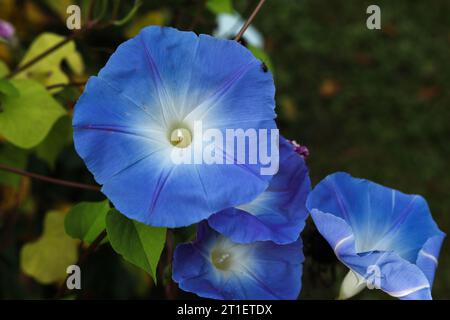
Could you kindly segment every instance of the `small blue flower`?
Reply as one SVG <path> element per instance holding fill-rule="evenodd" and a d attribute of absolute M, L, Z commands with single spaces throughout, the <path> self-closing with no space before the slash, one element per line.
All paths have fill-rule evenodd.
<path fill-rule="evenodd" d="M 205 221 L 198 225 L 197 238 L 193 243 L 181 244 L 176 248 L 173 263 L 173 280 L 178 283 L 180 288 L 206 298 L 221 299 L 265 299 L 269 300 L 282 299 L 296 299 L 300 292 L 301 286 L 302 264 L 304 260 L 301 239 L 287 245 L 278 245 L 270 241 L 247 244 L 239 244 L 235 243 L 211 229 Z"/>
<path fill-rule="evenodd" d="M 266 190 L 250 203 L 227 209 L 211 216 L 208 220 L 210 226 L 233 241 L 239 243 L 247 243 L 270 240 L 278 244 L 285 244 L 296 241 L 304 227 L 308 212 L 305 206 L 307 196 L 311 188 L 308 170 L 303 157 L 296 153 L 295 146 L 280 136 L 280 167 L 278 173 L 274 176 Z"/>
<path fill-rule="evenodd" d="M 431 299 L 431 291 L 441 245 L 445 235 L 438 227 L 432 218 L 426 201 L 419 195 L 408 195 L 363 179 L 356 179 L 345 173 L 336 173 L 327 177 L 316 186 L 307 198 L 307 206 L 318 229 L 333 249 L 339 260 L 352 270 L 371 287 L 379 288 L 392 296 L 402 299 Z"/>
<path fill-rule="evenodd" d="M 200 120 L 204 129 L 212 128 L 224 132 L 228 129 L 275 129 L 274 86 L 271 74 L 262 70 L 261 63 L 245 48 L 236 42 L 163 27 L 147 27 L 142 30 L 138 36 L 120 45 L 97 76 L 91 77 L 75 108 L 73 122 L 75 148 L 99 184 L 103 185 L 102 190 L 119 211 L 131 218 L 155 226 L 178 227 L 196 223 L 223 209 L 249 202 L 266 189 L 271 176 L 260 174 L 261 163 L 253 164 L 176 164 L 172 158 L 173 152 L 201 154 L 203 150 L 197 150 L 194 145 L 203 138 L 195 135 L 192 127 Z M 223 149 L 221 157 L 229 159 L 230 155 Z"/>

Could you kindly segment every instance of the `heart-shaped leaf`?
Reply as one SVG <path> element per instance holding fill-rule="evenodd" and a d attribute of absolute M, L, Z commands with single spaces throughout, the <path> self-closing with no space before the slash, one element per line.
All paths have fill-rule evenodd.
<path fill-rule="evenodd" d="M 2 106 L 3 110 L 0 114 L 0 135 L 2 135 L 9 141 L 19 147 L 27 149 L 35 146 L 41 142 L 49 132 L 55 121 L 65 114 L 66 112 L 42 85 L 32 80 L 13 80 L 12 83 L 20 93 L 19 97 L 5 96 L 2 102 Z"/>
<path fill-rule="evenodd" d="M 65 279 L 67 267 L 76 263 L 78 254 L 77 248 L 78 246 L 78 241 L 73 239 L 66 235 L 64 228 L 64 214 L 55 211 L 47 213 L 44 223 L 44 231 L 41 237 L 35 242 L 25 244 L 22 248 L 20 256 L 21 268 L 24 273 L 32 277 L 42 284 L 48 284 Z"/>
<path fill-rule="evenodd" d="M 22 72 L 18 73 L 15 77 L 15 79 L 34 79 L 46 86 L 50 86 L 56 84 L 65 84 L 69 82 L 69 78 L 62 69 L 62 62 L 65 61 L 73 72 L 78 75 L 83 74 L 84 66 L 81 56 L 76 50 L 74 41 L 70 41 Z M 53 33 L 43 33 L 35 39 L 24 56 L 19 66 L 26 64 L 40 54 L 64 40 L 64 37 Z M 61 88 L 50 90 L 54 93 L 61 90 Z"/>
<path fill-rule="evenodd" d="M 110 208 L 108 200 L 100 202 L 83 202 L 74 206 L 67 215 L 65 219 L 65 229 L 68 235 L 74 238 L 83 240 L 91 244 L 106 227 L 106 216 Z"/>
<path fill-rule="evenodd" d="M 158 262 L 166 240 L 166 228 L 151 227 L 136 221 L 129 219 L 114 209 L 108 212 L 106 220 L 107 232 L 109 240 L 114 250 L 118 253 L 122 255 L 124 259 L 141 268 L 150 274 L 156 283 L 156 270 Z"/>

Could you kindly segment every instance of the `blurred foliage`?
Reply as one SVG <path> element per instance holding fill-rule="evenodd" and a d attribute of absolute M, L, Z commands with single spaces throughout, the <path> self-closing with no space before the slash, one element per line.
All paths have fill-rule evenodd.
<path fill-rule="evenodd" d="M 57 212 L 48 212 L 44 221 L 44 232 L 37 241 L 25 244 L 22 248 L 20 254 L 21 264 L 21 268 L 24 273 L 32 277 L 42 284 L 48 284 L 57 281 L 63 281 L 66 277 L 66 268 L 70 265 L 75 264 L 77 260 L 77 250 L 78 240 L 72 239 L 65 233 L 64 226 L 64 214 Z"/>
<path fill-rule="evenodd" d="M 57 84 L 67 84 L 69 81 L 68 77 L 62 69 L 62 62 L 65 62 L 70 69 L 76 75 L 82 74 L 84 68 L 82 59 L 80 55 L 76 50 L 74 41 L 70 41 L 52 53 L 49 54 L 38 63 L 29 68 L 24 72 L 18 74 L 14 77 L 18 79 L 24 78 L 29 79 L 34 79 L 46 86 L 49 86 Z M 64 39 L 64 36 L 50 33 L 43 33 L 36 38 L 31 45 L 18 66 L 23 66 L 44 52 Z M 52 92 L 56 92 L 62 88 L 50 90 Z"/>
<path fill-rule="evenodd" d="M 450 5 L 448 1 L 435 0 L 430 2 L 414 1 L 376 1 L 381 8 L 382 30 L 368 30 L 365 26 L 366 16 L 365 11 L 370 1 L 282 1 L 267 1 L 262 13 L 257 16 L 255 24 L 266 37 L 266 48 L 276 69 L 277 100 L 279 105 L 279 123 L 282 133 L 308 146 L 311 152 L 309 163 L 313 184 L 334 171 L 347 171 L 356 176 L 367 178 L 407 193 L 422 194 L 428 201 L 432 213 L 441 229 L 448 234 L 450 230 L 450 201 L 447 194 L 450 189 L 449 161 L 450 113 L 450 65 L 448 61 L 450 50 L 450 31 L 448 23 Z M 327 286 L 334 286 L 327 291 L 313 279 L 310 272 L 317 272 L 316 261 L 307 260 L 302 293 L 302 297 L 336 297 L 339 283 L 346 272 L 339 267 L 338 282 L 328 281 Z M 433 292 L 434 298 L 450 298 L 450 246 L 444 240 Z M 359 298 L 387 297 L 367 290 Z M 329 277 L 329 269 L 324 269 L 321 273 L 325 279 Z M 309 243 L 308 235 L 303 242 Z"/>
<path fill-rule="evenodd" d="M 36 155 L 37 157 L 48 164 L 52 168 L 53 168 L 58 157 L 63 148 L 71 144 L 72 142 L 72 124 L 71 117 L 67 116 L 63 116 L 58 120 L 56 121 L 51 130 L 40 144 L 35 147 Z"/>
<path fill-rule="evenodd" d="M 33 80 L 13 80 L 12 83 L 21 94 L 17 96 L 6 95 L 2 100 L 2 111 L 0 114 L 0 134 L 2 135 L 12 143 L 19 147 L 28 149 L 37 145 L 44 139 L 57 119 L 64 115 L 65 111 L 43 86 Z"/>
<path fill-rule="evenodd" d="M 314 184 L 333 171 L 349 171 L 352 175 L 370 179 L 405 192 L 422 194 L 428 201 L 434 216 L 442 230 L 449 234 L 450 144 L 446 141 L 450 136 L 450 101 L 449 26 L 450 4 L 447 0 L 419 1 L 376 1 L 382 12 L 382 30 L 368 30 L 365 26 L 369 1 L 283 0 L 267 0 L 253 24 L 264 36 L 265 48 L 249 48 L 275 73 L 278 125 L 285 136 L 308 146 L 311 152 L 308 162 Z M 93 179 L 75 152 L 71 138 L 71 112 L 83 86 L 64 86 L 46 90 L 45 85 L 82 82 L 99 71 L 118 45 L 149 24 L 164 25 L 211 34 L 216 26 L 216 14 L 236 11 L 243 17 L 248 17 L 257 0 L 164 0 L 146 1 L 134 12 L 133 1 L 96 1 L 93 16 L 103 16 L 100 26 L 84 33 L 26 72 L 20 73 L 12 80 L 0 84 L 0 163 L 59 178 L 93 184 Z M 0 171 L 0 298 L 53 298 L 65 273 L 59 259 L 66 259 L 65 266 L 77 259 L 76 242 L 64 233 L 63 212 L 71 208 L 66 224 L 67 233 L 90 244 L 103 226 L 107 203 L 101 193 L 58 186 Z M 174 245 L 193 237 L 194 227 L 179 229 L 168 240 L 164 251 L 165 230 L 150 235 L 156 239 L 156 249 L 143 247 L 140 229 L 144 227 L 110 210 L 107 220 L 117 219 L 109 235 L 110 244 L 101 245 L 87 260 L 83 268 L 82 291 L 76 293 L 78 298 L 191 298 L 195 296 L 178 290 L 170 279 L 170 263 Z M 0 0 L 0 18 L 11 22 L 16 30 L 16 40 L 10 43 L 0 43 L 0 78 L 4 76 L 70 33 L 65 24 L 67 5 L 76 2 L 81 5 L 83 24 L 87 21 L 91 1 Z M 347 270 L 336 259 L 331 249 L 309 220 L 303 234 L 306 259 L 304 268 L 302 298 L 335 298 Z M 433 291 L 434 298 L 450 298 L 450 246 L 444 241 Z M 356 298 L 364 299 L 390 298 L 381 292 L 366 290 Z M 54 233 L 49 232 L 48 224 L 55 222 Z M 10 85 L 17 89 L 20 95 L 15 97 Z M 101 7 L 105 2 L 110 5 L 105 12 Z M 158 280 L 156 287 L 150 276 Z M 161 253 L 160 265 L 155 266 Z M 98 215 L 90 215 L 93 209 Z"/>
<path fill-rule="evenodd" d="M 6 64 L 2 61 L 0 61 L 0 76 L 2 77 L 8 73 L 9 71 L 9 70 Z"/>
<path fill-rule="evenodd" d="M 0 163 L 7 165 L 12 166 L 19 169 L 24 169 L 27 161 L 27 154 L 25 150 L 21 149 L 9 144 L 2 144 L 0 147 Z M 1 185 L 6 186 L 18 188 L 20 183 L 21 177 L 17 175 L 8 172 L 0 171 L 0 181 Z"/>
<path fill-rule="evenodd" d="M 212 12 L 216 14 L 227 13 L 233 13 L 233 8 L 232 1 L 230 0 L 207 0 L 206 3 L 206 7 Z"/>

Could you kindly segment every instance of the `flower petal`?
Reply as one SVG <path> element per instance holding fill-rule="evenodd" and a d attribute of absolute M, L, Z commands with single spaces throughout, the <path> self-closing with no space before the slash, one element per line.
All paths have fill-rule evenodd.
<path fill-rule="evenodd" d="M 356 250 L 355 238 L 353 234 L 352 229 L 345 220 L 332 214 L 326 213 L 316 209 L 312 209 L 311 215 L 317 228 L 330 244 L 339 260 L 352 270 L 357 273 L 368 281 L 392 296 L 402 299 L 431 299 L 431 287 L 423 272 L 415 265 L 404 259 L 394 252 L 382 251 L 373 251 L 362 253 L 357 253 Z M 373 270 L 378 270 L 379 274 L 372 274 Z"/>
<path fill-rule="evenodd" d="M 310 181 L 307 168 L 303 158 L 293 151 L 293 146 L 280 136 L 280 169 L 270 182 L 268 188 L 255 199 L 249 203 L 233 208 L 226 209 L 211 216 L 208 220 L 211 227 L 238 243 L 247 243 L 270 240 L 278 244 L 284 244 L 296 241 L 304 226 L 308 213 L 305 206 L 306 198 L 310 190 Z"/>
<path fill-rule="evenodd" d="M 169 141 L 173 131 L 179 125 L 191 126 L 196 121 L 202 120 L 205 129 L 215 127 L 224 133 L 226 125 L 240 117 L 239 125 L 233 122 L 234 127 L 270 130 L 276 128 L 274 120 L 274 89 L 272 76 L 257 69 L 258 61 L 247 49 L 233 41 L 215 39 L 207 36 L 198 36 L 191 32 L 181 32 L 173 28 L 157 27 L 143 28 L 138 36 L 120 45 L 97 77 L 91 77 L 75 108 L 73 121 L 75 147 L 98 182 L 103 185 L 102 190 L 120 211 L 129 217 L 145 223 L 157 226 L 179 227 L 200 221 L 215 212 L 251 201 L 266 188 L 271 177 L 260 174 L 261 163 L 245 165 L 237 164 L 199 164 L 194 165 L 176 164 L 171 157 L 171 151 L 175 148 Z M 231 157 L 225 151 L 223 157 Z"/>
<path fill-rule="evenodd" d="M 442 233 L 442 234 L 432 237 L 427 240 L 422 248 L 419 252 L 417 259 L 416 264 L 424 273 L 427 277 L 430 284 L 433 285 L 435 272 L 438 265 L 438 260 L 439 254 L 443 241 L 446 235 Z"/>
<path fill-rule="evenodd" d="M 300 291 L 303 256 L 301 251 L 302 245 L 301 240 L 282 246 L 269 242 L 257 242 L 253 244 L 241 245 L 232 242 L 208 227 L 206 223 L 201 223 L 198 228 L 197 240 L 192 243 L 179 245 L 175 251 L 173 263 L 173 278 L 183 290 L 193 292 L 200 296 L 218 299 L 296 299 Z M 225 272 L 216 268 L 212 262 L 211 251 L 218 245 L 238 255 L 234 262 L 234 266 L 230 270 Z"/>
<path fill-rule="evenodd" d="M 192 75 L 189 92 L 190 97 L 189 112 L 186 118 L 194 120 L 203 119 L 206 128 L 235 128 L 237 123 L 239 128 L 243 128 L 247 122 L 254 123 L 256 119 L 271 120 L 275 117 L 274 108 L 274 99 L 275 89 L 271 72 L 264 72 L 260 61 L 253 56 L 250 51 L 235 41 L 220 41 L 207 35 L 200 35 L 196 58 L 193 65 L 194 70 L 199 70 Z M 205 90 L 199 90 L 208 82 L 211 89 L 204 96 Z"/>
<path fill-rule="evenodd" d="M 74 136 L 74 142 L 77 152 L 85 161 L 90 171 L 94 173 L 95 180 L 101 184 L 105 183 L 110 177 L 140 160 L 156 152 L 168 147 L 168 143 L 164 144 L 164 132 L 157 128 L 153 128 L 147 124 L 155 120 L 136 104 L 122 95 L 100 78 L 91 77 L 83 94 L 77 103 L 73 118 Z M 91 102 L 95 100 L 95 106 Z"/>
<path fill-rule="evenodd" d="M 419 251 L 429 237 L 439 234 L 439 230 L 432 218 L 425 200 L 421 196 L 404 194 L 396 190 L 385 187 L 367 180 L 354 178 L 345 173 L 335 173 L 327 177 L 315 187 L 308 198 L 307 207 L 311 210 L 316 208 L 323 212 L 331 213 L 345 220 L 351 227 L 355 236 L 356 248 L 357 252 L 380 251 L 393 251 L 414 264 Z M 414 229 L 414 237 L 409 236 Z"/>

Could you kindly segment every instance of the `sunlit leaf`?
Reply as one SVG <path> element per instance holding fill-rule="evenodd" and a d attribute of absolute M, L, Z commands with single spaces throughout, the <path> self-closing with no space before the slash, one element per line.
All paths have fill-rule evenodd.
<path fill-rule="evenodd" d="M 21 149 L 9 144 L 2 144 L 0 147 L 0 163 L 6 165 L 16 168 L 20 169 L 24 169 L 26 165 L 27 159 L 27 154 L 25 150 Z M 7 171 L 0 171 L 0 184 L 16 188 L 18 187 L 20 182 L 21 176 L 16 174 L 5 172 Z"/>
<path fill-rule="evenodd" d="M 232 1 L 230 0 L 208 0 L 206 4 L 207 8 L 212 12 L 216 14 L 225 13 L 231 14 L 233 11 Z"/>
<path fill-rule="evenodd" d="M 65 219 L 65 232 L 73 238 L 80 239 L 91 244 L 106 227 L 106 216 L 110 208 L 108 200 L 100 202 L 83 202 L 74 206 L 67 215 Z"/>
<path fill-rule="evenodd" d="M 36 80 L 47 86 L 55 84 L 65 84 L 69 82 L 69 79 L 65 72 L 61 69 L 63 61 L 66 61 L 73 72 L 78 75 L 82 73 L 84 69 L 83 61 L 80 55 L 76 50 L 75 43 L 74 41 L 70 41 L 29 68 L 15 76 L 16 79 L 26 78 Z M 21 62 L 20 66 L 25 64 L 43 52 L 64 40 L 64 37 L 53 33 L 43 33 L 34 40 Z M 61 90 L 61 88 L 51 90 L 53 93 Z"/>
<path fill-rule="evenodd" d="M 9 73 L 9 69 L 7 65 L 2 61 L 0 59 L 0 77 L 3 77 Z"/>
<path fill-rule="evenodd" d="M 136 221 L 129 219 L 114 209 L 108 212 L 106 220 L 107 231 L 109 240 L 114 250 L 123 256 L 126 260 L 148 272 L 156 283 L 156 270 L 159 259 L 165 243 L 166 235 L 166 228 L 151 227 Z"/>
<path fill-rule="evenodd" d="M 69 144 L 72 140 L 72 129 L 71 118 L 68 116 L 64 116 L 56 121 L 56 122 L 49 133 L 46 137 L 35 149 L 37 157 L 44 161 L 53 169 L 55 162 L 63 148 Z"/>
<path fill-rule="evenodd" d="M 50 130 L 55 121 L 65 114 L 66 112 L 42 85 L 32 80 L 15 80 L 11 82 L 17 88 L 20 93 L 20 97 L 12 97 L 6 96 L 2 101 L 2 106 L 3 110 L 0 114 L 0 135 L 2 135 L 9 141 L 19 147 L 28 149 L 37 145 L 43 140 Z"/>
<path fill-rule="evenodd" d="M 71 52 L 73 53 L 67 55 L 66 57 L 66 61 L 71 70 L 77 75 L 81 75 L 84 71 L 84 65 L 82 57 L 78 52 Z"/>
<path fill-rule="evenodd" d="M 72 239 L 65 233 L 64 226 L 64 214 L 54 211 L 46 214 L 44 225 L 44 231 L 40 238 L 35 242 L 26 244 L 22 247 L 20 257 L 21 268 L 24 273 L 32 277 L 39 282 L 43 284 L 48 284 L 65 279 L 66 275 L 66 268 L 70 265 L 75 264 L 77 260 L 77 248 L 78 240 Z"/>

